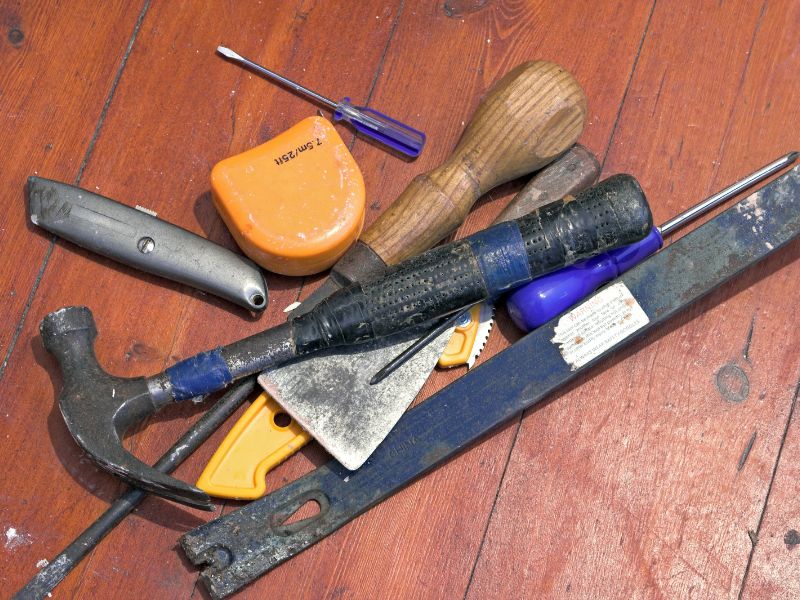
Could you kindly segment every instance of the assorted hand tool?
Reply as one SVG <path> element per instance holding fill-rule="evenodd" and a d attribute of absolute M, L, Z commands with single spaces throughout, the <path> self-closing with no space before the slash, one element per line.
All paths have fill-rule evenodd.
<path fill-rule="evenodd" d="M 365 190 L 363 178 L 357 163 L 331 123 L 317 116 L 307 118 L 267 142 L 217 163 L 211 171 L 212 198 L 217 209 L 240 248 L 256 263 L 270 271 L 286 275 L 310 275 L 327 269 L 341 257 L 362 232 L 365 215 Z"/>
<path fill-rule="evenodd" d="M 240 255 L 193 233 L 157 218 L 154 212 L 139 207 L 135 209 L 95 193 L 66 184 L 38 177 L 29 177 L 28 182 L 28 196 L 30 219 L 36 225 L 93 252 L 140 270 L 200 289 L 253 311 L 264 311 L 268 302 L 267 288 L 263 275 L 256 265 Z"/>
<path fill-rule="evenodd" d="M 571 147 L 584 128 L 587 101 L 575 77 L 554 63 L 535 61 L 517 66 L 494 85 L 481 102 L 452 154 L 438 167 L 414 178 L 403 192 L 332 268 L 329 276 L 291 315 L 301 315 L 337 290 L 356 281 L 364 281 L 384 273 L 387 268 L 432 247 L 459 226 L 479 197 L 497 186 L 544 167 Z M 357 360 L 346 350 L 315 357 L 306 362 L 268 370 L 258 378 L 263 388 L 285 409 L 334 457 L 351 467 L 362 463 L 388 432 L 422 388 L 450 338 L 445 333 L 394 376 L 376 386 L 368 383 L 374 372 L 409 344 L 407 336 L 393 337 L 357 349 Z M 582 189 L 569 186 L 579 180 L 578 171 L 589 172 L 593 167 L 584 167 L 586 156 L 577 152 L 547 188 L 552 201 Z M 525 197 L 544 199 L 533 187 Z M 555 182 L 561 178 L 564 185 L 559 194 Z"/>
<path fill-rule="evenodd" d="M 252 499 L 261 497 L 266 491 L 265 474 L 310 441 L 313 437 L 293 420 L 277 402 L 265 393 L 255 400 L 228 434 L 198 479 L 196 486 L 212 496 L 227 498 Z M 328 376 L 329 389 L 349 390 L 347 394 L 338 394 L 336 406 L 328 406 L 328 414 L 344 414 L 355 420 L 364 420 L 349 409 L 354 397 L 364 397 L 369 406 L 382 407 L 382 397 L 397 407 L 398 394 L 410 401 L 412 396 L 409 390 L 392 392 L 419 380 L 421 386 L 437 358 L 438 347 L 429 348 L 426 356 L 410 365 L 402 375 L 383 386 L 372 387 L 365 384 L 365 377 L 344 381 L 340 373 L 347 373 L 345 363 L 353 365 L 352 369 L 369 369 L 376 355 L 383 356 L 385 342 L 378 342 L 381 346 L 377 351 L 365 352 L 359 347 L 352 356 L 339 354 L 309 360 L 297 365 L 280 368 L 279 372 L 288 369 L 303 373 L 303 382 Z M 581 191 L 595 182 L 599 173 L 599 165 L 595 157 L 584 147 L 576 145 L 538 173 L 510 202 L 503 211 L 504 215 L 522 216 L 549 202 Z M 332 361 L 340 362 L 341 366 L 332 373 L 325 367 Z M 460 338 L 463 334 L 456 328 L 452 338 Z M 440 338 L 450 346 L 446 334 Z M 399 406 L 404 411 L 408 404 Z"/>
<path fill-rule="evenodd" d="M 157 471 L 135 458 L 122 446 L 121 439 L 127 429 L 167 404 L 218 391 L 234 380 L 322 350 L 362 343 L 402 331 L 486 299 L 495 297 L 536 277 L 602 252 L 638 241 L 652 230 L 652 217 L 643 193 L 633 176 L 616 174 L 572 199 L 556 201 L 518 220 L 505 222 L 453 243 L 440 246 L 391 268 L 382 278 L 346 286 L 302 316 L 242 340 L 183 360 L 163 372 L 148 378 L 121 379 L 104 372 L 93 355 L 93 319 L 88 307 L 68 307 L 47 315 L 40 325 L 44 347 L 55 355 L 62 367 L 64 386 L 58 403 L 68 428 L 81 448 L 102 468 L 146 491 L 200 508 L 210 509 L 210 497 L 200 490 Z M 305 422 L 287 406 L 283 407 L 305 428 Z"/>
<path fill-rule="evenodd" d="M 224 598 L 315 543 L 445 461 L 521 411 L 533 406 L 569 382 L 585 376 L 589 368 L 651 331 L 744 270 L 777 251 L 800 235 L 800 166 L 781 177 L 647 259 L 562 316 L 547 323 L 407 412 L 366 464 L 353 473 L 334 460 L 262 498 L 181 536 L 181 546 L 192 563 L 204 566 L 200 579 L 213 599 Z M 298 509 L 310 501 L 320 506 L 318 514 L 295 522 L 286 523 Z M 537 365 L 520 373 L 520 365 Z"/>
<path fill-rule="evenodd" d="M 573 265 L 537 279 L 510 293 L 507 302 L 508 311 L 513 321 L 521 330 L 528 332 L 563 312 L 609 281 L 620 275 L 663 247 L 663 237 L 713 209 L 796 161 L 799 153 L 791 152 L 763 167 L 683 212 L 659 227 L 655 227 L 647 237 L 633 244 Z M 475 334 L 471 339 L 466 336 L 469 324 L 478 323 L 473 327 L 474 333 L 480 327 L 488 334 L 491 324 L 490 315 L 494 313 L 483 302 L 450 318 L 410 346 L 377 372 L 369 382 L 375 385 L 406 362 L 423 347 L 449 326 L 463 321 L 464 341 L 456 340 L 461 344 L 479 345 L 478 354 L 485 340 L 479 340 Z M 476 354 L 473 349 L 470 358 Z"/>
<path fill-rule="evenodd" d="M 218 162 L 211 174 L 212 201 L 239 246 L 254 262 L 183 229 L 160 220 L 149 210 L 129 207 L 89 191 L 34 176 L 27 181 L 31 222 L 80 246 L 139 269 L 190 285 L 257 312 L 267 307 L 267 286 L 258 265 L 283 275 L 309 275 L 331 268 L 329 277 L 292 312 L 287 323 L 180 361 L 152 377 L 120 378 L 105 372 L 93 354 L 97 328 L 90 309 L 78 305 L 49 313 L 39 325 L 43 344 L 57 359 L 64 377 L 58 405 L 74 441 L 102 468 L 134 486 L 13 597 L 42 598 L 149 493 L 210 511 L 210 494 L 255 501 L 182 536 L 181 548 L 195 565 L 206 565 L 200 577 L 212 598 L 223 598 L 320 540 L 517 414 L 583 374 L 586 370 L 800 235 L 800 167 L 795 168 L 659 252 L 665 235 L 795 161 L 800 154 L 791 152 L 656 228 L 639 182 L 629 174 L 614 175 L 595 185 L 600 165 L 588 150 L 575 144 L 583 129 L 587 111 L 585 94 L 571 74 L 552 62 L 524 62 L 504 76 L 482 100 L 451 155 L 439 167 L 417 176 L 371 227 L 364 232 L 366 192 L 360 169 L 332 124 L 320 116 L 307 118 L 265 143 Z M 426 135 L 371 108 L 329 99 L 220 45 L 218 53 L 332 110 L 336 121 L 346 121 L 359 133 L 411 158 L 420 155 Z M 121 439 L 130 428 L 171 403 L 205 396 L 238 382 L 152 467 L 124 449 Z M 495 301 L 507 293 L 511 319 L 530 334 L 406 413 L 434 366 L 474 365 L 492 327 Z M 478 198 L 495 187 L 543 168 L 487 229 L 444 245 L 433 247 L 458 228 Z M 255 387 L 255 374 L 264 390 L 236 424 L 194 487 L 169 475 L 237 409 Z M 264 497 L 266 472 L 314 437 L 334 460 Z M 318 505 L 318 513 L 302 520 L 291 519 L 308 501 Z"/>
<path fill-rule="evenodd" d="M 392 232 L 388 242 L 376 252 L 364 239 L 338 265 L 345 276 L 356 274 L 378 276 L 386 267 L 428 247 L 455 228 L 478 196 L 493 187 L 546 165 L 572 144 L 582 130 L 586 109 L 584 94 L 570 74 L 552 63 L 536 62 L 520 66 L 502 80 L 481 104 L 477 114 L 451 158 L 440 168 L 416 179 L 401 198 L 404 208 L 380 219 L 376 224 Z M 135 381 L 108 377 L 90 356 L 87 375 L 89 389 L 102 389 L 113 398 L 119 391 L 132 399 L 110 417 L 106 409 L 93 417 L 90 410 L 83 414 L 84 421 L 104 422 L 100 436 L 106 435 L 112 449 L 127 425 L 153 410 Z M 62 554 L 57 562 L 32 583 L 38 586 L 55 585 L 66 572 L 65 565 L 72 565 L 81 558 L 80 548 L 98 542 L 108 527 L 112 526 L 131 503 L 130 498 L 113 508 Z M 71 315 L 78 317 L 64 324 L 70 338 L 56 350 L 66 362 L 77 356 L 73 366 L 81 364 L 81 349 L 90 348 L 96 332 L 86 315 Z M 570 165 L 548 181 L 552 186 L 547 192 L 555 199 L 584 187 L 571 151 L 558 162 Z M 192 446 L 182 443 L 197 438 L 199 422 L 179 442 L 180 449 L 171 454 L 175 458 Z M 275 158 L 282 165 L 297 158 L 298 153 Z M 432 367 L 432 362 L 409 396 L 414 396 Z M 298 429 L 298 436 L 309 436 L 295 423 L 290 423 L 287 429 Z M 410 237 L 417 237 L 415 248 L 403 246 Z M 66 386 L 79 395 L 83 390 L 69 382 Z M 367 262 L 353 268 L 353 258 Z M 381 235 L 375 234 L 374 246 L 379 247 Z M 66 311 L 56 316 L 56 321 L 69 316 Z M 591 180 L 596 177 L 596 165 L 593 161 Z M 277 454 L 291 450 L 288 442 Z M 150 252 L 153 246 L 149 242 L 142 247 Z M 300 312 L 307 310 L 312 303 L 307 301 Z M 326 287 L 317 297 L 331 293 Z M 168 463 L 158 463 L 169 472 Z M 484 129 L 477 134 L 478 124 Z"/>
<path fill-rule="evenodd" d="M 222 55 L 263 75 L 332 110 L 336 121 L 342 120 L 349 123 L 359 132 L 391 148 L 411 157 L 418 157 L 425 143 L 425 134 L 368 107 L 354 106 L 347 97 L 337 103 L 238 54 L 232 50 L 223 46 L 218 46 L 217 51 Z"/>

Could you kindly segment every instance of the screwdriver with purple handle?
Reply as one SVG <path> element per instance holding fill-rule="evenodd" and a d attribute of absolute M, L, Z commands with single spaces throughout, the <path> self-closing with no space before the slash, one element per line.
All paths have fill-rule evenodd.
<path fill-rule="evenodd" d="M 535 279 L 510 294 L 507 300 L 507 309 L 514 323 L 526 333 L 560 314 L 589 295 L 601 286 L 617 277 L 656 252 L 663 246 L 663 237 L 794 162 L 800 156 L 799 152 L 791 152 L 767 165 L 690 208 L 659 227 L 654 227 L 648 235 L 637 243 L 619 248 Z M 370 380 L 370 384 L 377 384 L 403 365 L 424 347 L 448 329 L 455 326 L 470 310 L 471 306 L 461 311 L 454 313 L 378 370 Z"/>
<path fill-rule="evenodd" d="M 705 213 L 751 186 L 794 162 L 800 153 L 791 152 L 751 174 L 668 221 L 659 227 L 654 227 L 648 236 L 636 243 L 619 248 L 536 279 L 511 293 L 507 300 L 507 309 L 514 323 L 521 329 L 526 332 L 538 327 L 571 307 L 603 285 L 614 279 L 659 250 L 663 245 L 663 237 Z"/>
<path fill-rule="evenodd" d="M 338 103 L 260 65 L 223 46 L 218 46 L 217 51 L 224 56 L 250 68 L 263 75 L 286 86 L 318 103 L 328 107 L 333 111 L 335 121 L 342 120 L 351 124 L 357 131 L 374 139 L 385 145 L 410 157 L 418 157 L 425 143 L 425 134 L 370 108 L 353 105 L 347 97 Z"/>

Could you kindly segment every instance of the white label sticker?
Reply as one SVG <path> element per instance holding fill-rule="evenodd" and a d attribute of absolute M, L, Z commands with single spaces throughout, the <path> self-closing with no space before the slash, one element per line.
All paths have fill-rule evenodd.
<path fill-rule="evenodd" d="M 648 323 L 649 319 L 625 284 L 621 282 L 607 288 L 561 317 L 554 330 L 555 334 L 551 341 L 558 346 L 561 354 L 572 370 L 576 370 L 632 334 Z"/>

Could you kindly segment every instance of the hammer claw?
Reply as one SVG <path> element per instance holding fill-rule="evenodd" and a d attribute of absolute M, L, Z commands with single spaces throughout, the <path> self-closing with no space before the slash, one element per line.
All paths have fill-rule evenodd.
<path fill-rule="evenodd" d="M 165 402 L 156 400 L 151 394 L 145 378 L 121 378 L 106 373 L 96 360 L 93 347 L 97 332 L 91 311 L 85 307 L 67 307 L 46 315 L 39 328 L 45 348 L 56 356 L 62 369 L 64 386 L 59 398 L 59 406 L 65 422 L 72 436 L 89 457 L 101 467 L 132 485 L 196 508 L 213 510 L 209 496 L 199 489 L 167 475 L 142 462 L 123 447 L 122 440 L 126 431 L 162 407 Z"/>

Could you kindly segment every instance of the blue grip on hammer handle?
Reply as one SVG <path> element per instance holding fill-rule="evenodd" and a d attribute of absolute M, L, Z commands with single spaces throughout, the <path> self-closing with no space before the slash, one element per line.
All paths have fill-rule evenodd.
<path fill-rule="evenodd" d="M 172 398 L 177 401 L 183 400 L 214 392 L 223 388 L 232 381 L 233 377 L 226 362 L 222 356 L 219 348 L 211 351 L 201 353 L 181 361 L 168 368 L 165 372 L 172 386 Z"/>

